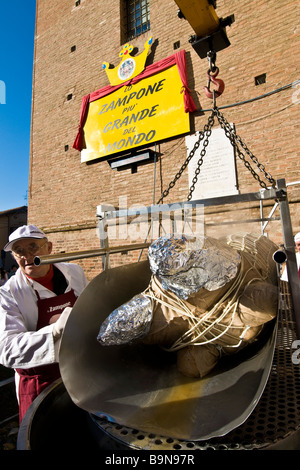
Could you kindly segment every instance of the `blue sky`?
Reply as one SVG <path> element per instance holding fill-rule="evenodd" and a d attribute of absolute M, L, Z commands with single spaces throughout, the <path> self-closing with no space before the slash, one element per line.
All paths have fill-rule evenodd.
<path fill-rule="evenodd" d="M 0 159 L 0 212 L 27 204 L 27 199 L 29 168 L 30 134 L 31 116 L 31 102 L 35 22 L 35 0 L 0 0 L 0 16 L 1 20 L 0 35 Z"/>

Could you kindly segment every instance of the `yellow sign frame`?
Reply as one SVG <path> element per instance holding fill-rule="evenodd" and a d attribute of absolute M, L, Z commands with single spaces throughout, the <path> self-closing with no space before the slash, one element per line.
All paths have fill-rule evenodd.
<path fill-rule="evenodd" d="M 103 97 L 89 103 L 88 114 L 83 128 L 85 144 L 81 151 L 81 162 L 87 162 L 101 158 L 107 158 L 112 155 L 128 152 L 132 149 L 149 145 L 182 134 L 190 132 L 190 118 L 189 113 L 185 111 L 183 85 L 176 64 L 131 85 L 124 86 Z"/>

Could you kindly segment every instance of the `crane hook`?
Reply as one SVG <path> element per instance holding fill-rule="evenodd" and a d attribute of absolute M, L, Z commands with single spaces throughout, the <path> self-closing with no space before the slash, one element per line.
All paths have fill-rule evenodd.
<path fill-rule="evenodd" d="M 224 80 L 216 78 L 219 72 L 219 68 L 215 66 L 215 71 L 213 72 L 209 69 L 207 73 L 208 79 L 208 85 L 204 88 L 206 96 L 211 99 L 214 99 L 214 97 L 220 96 L 223 92 L 225 88 Z M 212 91 L 211 92 L 210 87 L 211 81 L 217 87 L 216 90 Z"/>

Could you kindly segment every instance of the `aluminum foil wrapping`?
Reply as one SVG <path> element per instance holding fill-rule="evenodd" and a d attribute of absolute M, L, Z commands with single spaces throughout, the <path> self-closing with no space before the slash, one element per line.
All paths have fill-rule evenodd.
<path fill-rule="evenodd" d="M 190 237 L 182 235 L 163 236 L 153 242 L 149 248 L 148 255 L 151 270 L 161 281 L 163 288 L 173 292 L 183 299 L 187 299 L 191 294 L 196 292 L 203 287 L 209 290 L 215 290 L 223 286 L 237 275 L 240 262 L 240 256 L 237 251 L 218 240 L 206 237 Z M 106 346 L 127 344 L 141 339 L 147 335 L 150 329 L 152 318 L 152 302 L 143 292 L 113 311 L 102 324 L 97 339 L 101 344 Z"/>
<path fill-rule="evenodd" d="M 152 318 L 152 302 L 145 294 L 140 294 L 135 296 L 128 302 L 119 307 L 112 312 L 101 325 L 97 340 L 103 345 L 109 346 L 114 345 L 121 345 L 130 343 L 140 339 L 147 335 L 150 329 Z"/>
<path fill-rule="evenodd" d="M 193 293 L 195 293 L 202 288 L 212 291 L 224 286 L 228 282 L 236 277 L 240 263 L 240 256 L 238 252 L 225 243 L 209 237 L 196 237 L 181 235 L 162 236 L 152 243 L 148 251 L 148 256 L 151 270 L 160 280 L 164 289 L 168 290 L 173 292 L 181 298 L 186 299 Z"/>

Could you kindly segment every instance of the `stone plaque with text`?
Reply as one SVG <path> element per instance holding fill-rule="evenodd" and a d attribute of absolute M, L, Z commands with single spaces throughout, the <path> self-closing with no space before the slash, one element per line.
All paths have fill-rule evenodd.
<path fill-rule="evenodd" d="M 228 138 L 222 128 L 212 129 L 212 133 L 209 139 L 209 143 L 206 149 L 206 153 L 203 159 L 203 163 L 200 168 L 200 172 L 192 197 L 193 200 L 203 199 L 238 194 L 236 173 L 235 156 L 234 150 Z M 188 165 L 189 183 L 189 188 L 192 182 L 203 145 L 203 139 L 201 143 Z M 190 153 L 199 137 L 198 131 L 196 134 L 186 137 L 187 152 Z"/>

